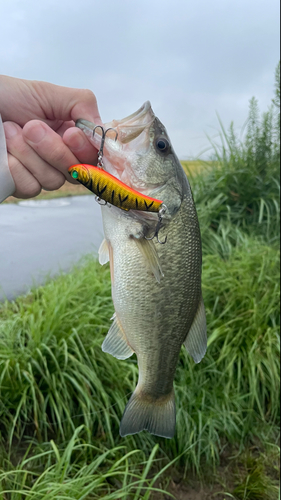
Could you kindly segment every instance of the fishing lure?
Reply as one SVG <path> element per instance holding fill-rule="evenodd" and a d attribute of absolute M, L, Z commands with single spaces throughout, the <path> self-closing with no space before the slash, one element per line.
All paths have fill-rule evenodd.
<path fill-rule="evenodd" d="M 78 180 L 83 185 L 95 194 L 98 198 L 119 208 L 127 211 L 131 209 L 150 212 L 159 212 L 163 203 L 162 201 L 145 195 L 131 188 L 121 181 L 112 175 L 100 168 L 95 166 L 83 164 L 79 164 L 70 167 L 68 171 L 73 179 Z"/>
<path fill-rule="evenodd" d="M 101 145 L 98 154 L 98 164 L 95 166 L 84 164 L 78 164 L 70 167 L 68 171 L 72 178 L 79 181 L 83 185 L 95 194 L 96 194 L 98 201 L 102 200 L 123 210 L 129 211 L 129 209 L 150 212 L 156 212 L 158 215 L 158 221 L 154 235 L 150 238 L 145 237 L 148 241 L 156 238 L 158 243 L 165 244 L 167 240 L 167 236 L 163 242 L 158 239 L 159 232 L 162 226 L 162 220 L 167 208 L 162 201 L 145 195 L 131 188 L 114 176 L 110 174 L 103 169 L 103 151 L 106 133 L 111 129 L 104 130 L 102 126 L 98 125 L 93 128 L 93 137 L 97 128 L 100 128 L 102 132 Z M 117 138 L 117 131 L 116 136 L 115 141 Z"/>

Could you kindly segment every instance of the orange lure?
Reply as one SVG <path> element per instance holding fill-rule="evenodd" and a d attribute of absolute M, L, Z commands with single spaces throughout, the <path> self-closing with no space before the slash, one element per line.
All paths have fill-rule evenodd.
<path fill-rule="evenodd" d="M 112 175 L 100 168 L 95 166 L 83 164 L 79 164 L 71 167 L 68 170 L 71 176 L 95 194 L 101 199 L 119 208 L 127 211 L 131 209 L 150 212 L 159 212 L 163 201 L 146 196 L 139 192 L 131 188 Z"/>

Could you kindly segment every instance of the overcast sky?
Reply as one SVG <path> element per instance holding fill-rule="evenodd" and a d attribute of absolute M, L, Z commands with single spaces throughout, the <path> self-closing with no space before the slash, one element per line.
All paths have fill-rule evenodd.
<path fill-rule="evenodd" d="M 165 125 L 178 155 L 181 159 L 198 155 L 208 144 L 205 133 L 214 136 L 218 128 L 217 111 L 227 127 L 233 119 L 238 130 L 246 120 L 249 99 L 254 95 L 258 98 L 261 110 L 266 110 L 273 96 L 274 72 L 279 59 L 279 0 L 60 0 L 0 0 L 0 29 L 2 40 L 0 51 L 0 73 L 22 78 L 43 80 L 71 87 L 90 88 L 97 96 L 100 111 L 104 121 L 121 118 L 137 110 L 146 100 L 150 100 L 155 113 Z"/>

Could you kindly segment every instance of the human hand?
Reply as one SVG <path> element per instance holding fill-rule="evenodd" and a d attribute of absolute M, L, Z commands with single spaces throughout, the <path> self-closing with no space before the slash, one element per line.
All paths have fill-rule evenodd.
<path fill-rule="evenodd" d="M 97 152 L 86 138 L 81 130 L 73 126 L 78 118 L 84 118 L 97 124 L 101 123 L 95 96 L 90 90 L 73 89 L 59 86 L 44 82 L 30 81 L 0 75 L 0 112 L 4 125 L 8 154 L 9 167 L 16 186 L 15 197 L 26 198 L 37 196 L 43 188 L 47 190 L 55 190 L 63 185 L 66 178 L 71 182 L 76 183 L 68 175 L 67 171 L 70 166 L 76 163 L 95 163 L 97 158 Z"/>

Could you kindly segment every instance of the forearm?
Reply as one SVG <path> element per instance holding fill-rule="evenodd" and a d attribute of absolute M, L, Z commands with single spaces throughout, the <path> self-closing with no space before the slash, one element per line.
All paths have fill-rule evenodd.
<path fill-rule="evenodd" d="M 2 120 L 0 115 L 0 203 L 15 192 L 15 184 L 12 176 L 9 169 L 8 162 L 6 143 L 3 125 Z"/>

